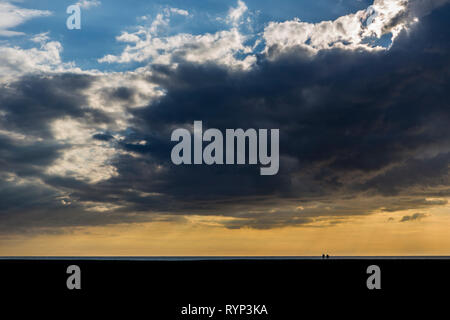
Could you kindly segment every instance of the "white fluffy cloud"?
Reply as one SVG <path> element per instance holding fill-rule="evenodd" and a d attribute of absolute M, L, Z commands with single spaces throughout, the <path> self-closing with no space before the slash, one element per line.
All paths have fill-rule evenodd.
<path fill-rule="evenodd" d="M 284 22 L 272 22 L 265 28 L 264 37 L 267 46 L 265 52 L 267 53 L 269 48 L 276 48 L 281 51 L 299 46 L 309 50 L 312 54 L 320 50 L 333 48 L 379 50 L 384 48 L 372 45 L 367 40 L 381 37 L 391 33 L 393 42 L 402 30 L 406 30 L 419 21 L 421 17 L 429 13 L 432 9 L 450 1 L 444 0 L 376 0 L 369 8 L 339 18 L 333 21 L 325 21 L 318 23 L 311 23 L 303 22 L 298 19 Z"/>
<path fill-rule="evenodd" d="M 108 179 L 117 175 L 116 168 L 110 164 L 109 160 L 115 156 L 118 152 L 109 142 L 97 141 L 91 138 L 96 133 L 96 129 L 69 118 L 57 119 L 52 125 L 53 134 L 56 141 L 61 144 L 66 144 L 71 147 L 65 150 L 57 160 L 47 169 L 47 173 L 53 175 L 69 177 L 88 182 L 93 183 Z"/>
<path fill-rule="evenodd" d="M 36 46 L 28 49 L 24 49 L 17 46 L 7 46 L 9 45 L 0 46 L 0 83 L 7 81 L 16 79 L 25 74 L 37 74 L 41 73 L 55 74 L 65 72 L 93 74 L 98 74 L 99 72 L 95 70 L 82 70 L 76 67 L 73 62 L 63 62 L 61 58 L 63 47 L 60 42 L 51 40 L 47 32 L 31 36 L 30 41 L 36 44 Z"/>
<path fill-rule="evenodd" d="M 230 8 L 226 21 L 235 27 L 237 27 L 241 22 L 241 20 L 246 12 L 247 12 L 248 8 L 244 2 L 240 0 L 238 0 L 238 3 L 236 8 Z"/>
<path fill-rule="evenodd" d="M 97 0 L 82 0 L 80 1 L 79 1 L 75 4 L 77 5 L 84 9 L 89 9 L 93 7 L 96 7 L 101 5 L 101 2 Z"/>
<path fill-rule="evenodd" d="M 184 16 L 188 16 L 189 14 L 190 13 L 186 10 L 175 8 L 169 8 L 170 12 L 176 14 Z"/>
<path fill-rule="evenodd" d="M 178 34 L 171 36 L 160 36 L 159 32 L 162 27 L 167 27 L 170 22 L 170 14 L 174 14 L 188 15 L 189 13 L 179 9 L 171 8 L 157 15 L 149 27 L 140 26 L 136 32 L 124 32 L 116 38 L 117 41 L 129 43 L 120 55 L 107 55 L 98 60 L 101 63 L 111 63 L 148 62 L 159 64 L 172 64 L 174 58 L 181 58 L 187 61 L 200 63 L 213 62 L 224 65 L 246 69 L 250 67 L 256 60 L 255 55 L 250 55 L 253 49 L 245 44 L 247 37 L 241 33 L 235 26 L 228 30 L 222 30 L 212 34 L 208 33 L 199 35 L 195 35 L 184 33 Z M 237 8 L 231 8 L 228 17 L 233 25 L 237 24 L 240 19 L 247 8 L 243 2 L 239 0 Z M 242 60 L 235 57 L 238 53 L 246 55 Z"/>
<path fill-rule="evenodd" d="M 108 55 L 99 60 L 99 62 L 117 63 L 142 62 L 149 60 L 154 63 L 163 64 L 168 64 L 172 63 L 172 57 L 179 56 L 188 61 L 201 63 L 208 62 L 214 62 L 231 66 L 240 66 L 245 68 L 252 64 L 255 58 L 253 56 L 249 56 L 244 60 L 235 59 L 235 54 L 240 52 L 245 53 L 251 53 L 251 48 L 244 45 L 245 37 L 235 27 L 234 29 L 221 31 L 213 34 L 196 35 L 188 34 L 178 34 L 174 36 L 166 37 L 154 37 L 150 34 L 142 30 L 135 33 L 124 33 L 116 39 L 120 41 L 133 42 L 134 46 L 127 46 L 120 56 Z"/>
<path fill-rule="evenodd" d="M 106 55 L 98 61 L 102 63 L 116 63 L 145 62 L 163 64 L 172 64 L 178 57 L 196 63 L 213 62 L 229 66 L 247 69 L 254 65 L 256 58 L 254 50 L 255 46 L 248 45 L 248 39 L 252 36 L 256 37 L 256 43 L 265 40 L 263 52 L 271 58 L 279 53 L 298 46 L 303 48 L 312 55 L 319 51 L 334 48 L 340 48 L 352 50 L 361 49 L 370 51 L 387 49 L 373 41 L 389 34 L 393 42 L 402 30 L 407 30 L 417 23 L 421 17 L 429 13 L 432 9 L 450 0 L 375 0 L 373 4 L 365 10 L 343 16 L 333 21 L 323 21 L 319 23 L 313 23 L 303 22 L 298 19 L 282 22 L 270 22 L 265 28 L 262 36 L 242 34 L 239 28 L 248 9 L 244 1 L 238 0 L 236 7 L 232 7 L 223 21 L 227 22 L 231 29 L 219 31 L 213 34 L 194 35 L 185 33 L 168 36 L 160 36 L 160 30 L 169 26 L 170 20 L 170 15 L 174 13 L 188 15 L 188 13 L 181 13 L 179 9 L 165 9 L 163 13 L 158 14 L 149 27 L 140 26 L 136 32 L 124 32 L 117 37 L 117 41 L 129 43 L 120 55 Z"/>
<path fill-rule="evenodd" d="M 0 1 L 0 36 L 13 36 L 22 35 L 23 33 L 15 31 L 9 29 L 16 27 L 21 24 L 30 19 L 37 17 L 42 17 L 51 15 L 51 12 L 46 10 L 45 11 L 32 9 L 27 9 L 18 7 L 8 2 Z"/>
<path fill-rule="evenodd" d="M 62 47 L 60 43 L 55 41 L 43 43 L 40 48 L 22 49 L 18 47 L 0 47 L 0 75 L 1 79 L 12 77 L 26 73 L 46 72 L 50 72 L 59 68 L 62 64 L 60 54 Z"/>

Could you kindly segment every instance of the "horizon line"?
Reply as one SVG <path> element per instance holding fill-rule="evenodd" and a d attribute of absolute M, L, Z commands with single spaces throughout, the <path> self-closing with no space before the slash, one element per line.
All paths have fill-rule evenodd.
<path fill-rule="evenodd" d="M 329 256 L 328 258 L 324 258 L 321 256 L 0 256 L 0 261 L 15 260 L 13 261 L 24 260 L 52 260 L 56 261 L 73 260 L 79 260 L 90 261 L 101 260 L 106 261 L 110 260 L 131 261 L 189 261 L 224 260 L 450 260 L 450 256 L 443 255 L 419 256 L 420 255 L 404 256 L 349 256 Z"/>

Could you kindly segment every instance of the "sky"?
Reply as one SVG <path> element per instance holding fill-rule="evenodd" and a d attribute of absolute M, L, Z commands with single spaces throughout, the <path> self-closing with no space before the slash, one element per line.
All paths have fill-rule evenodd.
<path fill-rule="evenodd" d="M 315 1 L 222 0 L 124 1 L 109 0 L 51 1 L 38 0 L 0 1 L 0 256 L 97 256 L 248 255 L 392 255 L 450 255 L 450 191 L 449 26 L 450 9 L 449 0 L 321 0 Z M 202 121 L 205 128 L 280 129 L 280 163 L 277 175 L 261 176 L 257 165 L 176 165 L 171 162 L 171 132 L 176 128 L 192 129 L 193 121 Z M 81 9 L 81 29 L 68 30 L 66 8 L 76 3 Z"/>

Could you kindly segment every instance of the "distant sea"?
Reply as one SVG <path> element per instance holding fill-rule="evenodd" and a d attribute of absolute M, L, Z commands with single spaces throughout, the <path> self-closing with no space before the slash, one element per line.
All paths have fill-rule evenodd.
<path fill-rule="evenodd" d="M 266 260 L 329 260 L 406 260 L 450 260 L 450 256 L 330 256 L 329 258 L 325 259 L 320 256 L 182 256 L 178 257 L 172 256 L 168 257 L 160 256 L 158 257 L 148 256 L 2 256 L 0 260 L 69 260 L 102 261 L 208 261 L 241 260 L 253 260 L 257 261 Z"/>

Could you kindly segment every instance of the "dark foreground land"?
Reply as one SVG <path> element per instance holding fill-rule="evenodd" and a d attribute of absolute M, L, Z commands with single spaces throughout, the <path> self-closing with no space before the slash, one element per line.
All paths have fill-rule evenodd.
<path fill-rule="evenodd" d="M 417 312 L 417 308 L 427 308 L 446 311 L 450 303 L 450 259 L 445 257 L 404 258 L 371 258 L 331 257 L 330 259 L 314 258 L 263 258 L 241 259 L 218 258 L 212 259 L 194 258 L 34 258 L 0 259 L 0 288 L 7 295 L 1 300 L 4 311 L 18 301 L 24 308 L 14 309 L 15 315 L 31 309 L 35 314 L 46 313 L 61 307 L 71 313 L 96 315 L 124 314 L 131 318 L 153 319 L 312 319 L 311 313 L 320 317 L 349 316 L 353 313 L 363 318 L 369 315 L 394 315 L 403 316 Z M 80 266 L 81 274 L 81 290 L 67 288 L 67 268 L 72 265 Z M 371 275 L 367 273 L 368 267 L 374 265 L 380 268 L 380 289 L 368 289 L 367 280 Z M 215 314 L 205 313 L 215 307 Z"/>

